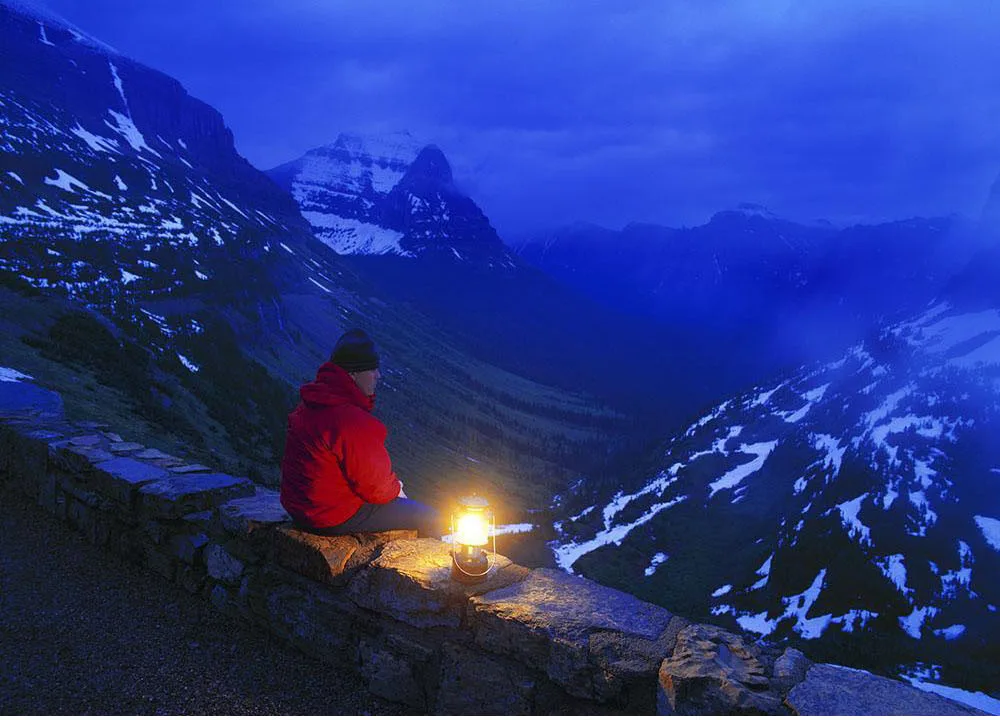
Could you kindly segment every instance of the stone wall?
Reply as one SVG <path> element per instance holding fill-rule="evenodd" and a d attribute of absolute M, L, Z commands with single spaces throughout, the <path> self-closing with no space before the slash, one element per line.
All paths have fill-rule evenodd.
<path fill-rule="evenodd" d="M 446 714 L 732 714 L 971 714 L 970 708 L 892 680 L 837 666 L 813 664 L 798 651 L 763 644 L 711 625 L 694 624 L 663 609 L 588 580 L 549 569 L 528 570 L 502 557 L 485 583 L 469 587 L 450 580 L 449 545 L 404 531 L 323 539 L 292 529 L 274 491 L 131 442 L 94 423 L 68 423 L 56 415 L 0 412 L 0 482 L 33 498 L 45 510 L 79 530 L 87 540 L 133 560 L 229 614 L 247 619 L 309 654 L 356 672 L 371 693 L 406 704 L 418 712 Z"/>

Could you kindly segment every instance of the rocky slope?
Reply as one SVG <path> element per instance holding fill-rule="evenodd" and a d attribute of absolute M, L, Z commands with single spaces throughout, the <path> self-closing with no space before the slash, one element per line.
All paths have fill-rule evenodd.
<path fill-rule="evenodd" d="M 387 377 L 379 400 L 380 412 L 395 430 L 390 444 L 409 488 L 443 494 L 454 480 L 480 483 L 523 509 L 527 496 L 543 501 L 542 487 L 579 470 L 580 446 L 606 434 L 620 420 L 582 396 L 556 392 L 471 357 L 424 317 L 379 297 L 378 290 L 345 265 L 341 257 L 315 237 L 292 196 L 240 157 L 219 112 L 187 94 L 177 81 L 129 59 L 56 19 L 4 2 L 0 6 L 0 127 L 0 280 L 4 286 L 4 352 L 24 356 L 34 372 L 87 404 L 61 368 L 94 374 L 93 395 L 124 393 L 137 416 L 230 468 L 275 482 L 287 411 L 296 400 L 294 388 L 312 376 L 340 332 L 353 325 L 369 328 L 385 350 Z M 411 171 L 408 182 L 413 193 L 421 192 L 421 172 Z M 47 301 L 26 313 L 25 300 L 41 294 Z M 435 170 L 431 156 L 424 174 Z"/>
<path fill-rule="evenodd" d="M 994 651 L 1000 634 L 1000 460 L 991 440 L 1000 429 L 1000 309 L 942 302 L 854 348 L 836 362 L 805 369 L 725 401 L 665 443 L 656 473 L 602 489 L 582 483 L 568 501 L 554 549 L 560 565 L 623 586 L 668 606 L 731 623 L 764 637 L 806 641 L 839 662 L 865 663 L 884 671 L 926 675 L 997 692 L 998 661 Z"/>

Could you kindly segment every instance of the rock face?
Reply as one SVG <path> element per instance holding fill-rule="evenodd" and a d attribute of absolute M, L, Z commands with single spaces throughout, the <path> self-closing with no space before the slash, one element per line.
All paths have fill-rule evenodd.
<path fill-rule="evenodd" d="M 387 545 L 368 567 L 355 578 L 348 589 L 349 596 L 359 605 L 391 616 L 402 622 L 415 627 L 459 627 L 463 620 L 468 596 L 481 594 L 519 582 L 528 574 L 528 570 L 513 563 L 505 557 L 497 556 L 495 567 L 483 582 L 475 585 L 462 585 L 451 579 L 452 560 L 448 545 L 438 540 L 426 539 L 403 540 Z"/>
<path fill-rule="evenodd" d="M 555 570 L 533 570 L 521 583 L 472 598 L 470 624 L 480 645 L 493 652 L 509 655 L 531 667 L 542 670 L 571 695 L 605 701 L 618 697 L 627 689 L 630 701 L 640 704 L 654 695 L 656 671 L 662 657 L 670 651 L 677 631 L 685 623 L 664 609 L 642 602 L 631 596 Z"/>

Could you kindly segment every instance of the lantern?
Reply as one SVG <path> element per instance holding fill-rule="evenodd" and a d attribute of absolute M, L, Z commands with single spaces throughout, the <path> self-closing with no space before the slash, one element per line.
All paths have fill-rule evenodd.
<path fill-rule="evenodd" d="M 496 561 L 495 519 L 487 499 L 477 496 L 471 496 L 460 499 L 458 508 L 452 517 L 452 578 L 463 583 L 472 584 L 482 581 L 494 566 Z M 492 543 L 491 553 L 487 553 L 487 546 Z"/>

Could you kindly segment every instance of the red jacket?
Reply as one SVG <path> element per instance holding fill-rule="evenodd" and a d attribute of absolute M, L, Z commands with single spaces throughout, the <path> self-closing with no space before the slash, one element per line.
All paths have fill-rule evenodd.
<path fill-rule="evenodd" d="M 280 502 L 297 523 L 316 528 L 322 528 L 340 524 L 352 517 L 364 503 L 384 504 L 399 496 L 401 486 L 392 470 L 389 456 L 384 445 L 387 434 L 386 427 L 371 414 L 375 398 L 364 395 L 352 378 L 340 367 L 328 362 L 320 367 L 315 381 L 301 386 L 301 404 L 289 415 L 287 439 L 281 470 Z"/>

